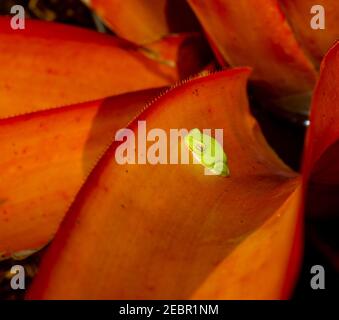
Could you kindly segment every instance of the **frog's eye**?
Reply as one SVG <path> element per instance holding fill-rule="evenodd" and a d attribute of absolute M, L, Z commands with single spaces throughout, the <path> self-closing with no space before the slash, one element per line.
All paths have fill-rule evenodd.
<path fill-rule="evenodd" d="M 194 157 L 198 162 L 205 167 L 205 174 L 210 175 L 214 175 L 229 176 L 230 172 L 227 163 L 227 157 L 225 153 L 221 144 L 217 140 L 210 136 L 205 134 L 201 133 L 199 129 L 193 129 L 187 135 L 184 140 L 187 147 L 192 153 Z"/>
<path fill-rule="evenodd" d="M 197 152 L 203 153 L 206 149 L 206 145 L 203 143 L 199 141 L 195 141 L 194 144 L 194 150 Z"/>

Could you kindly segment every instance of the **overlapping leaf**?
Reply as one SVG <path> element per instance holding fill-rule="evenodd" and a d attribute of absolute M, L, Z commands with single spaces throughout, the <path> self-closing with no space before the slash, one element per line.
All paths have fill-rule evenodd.
<path fill-rule="evenodd" d="M 297 36 L 297 38 L 313 59 L 313 60 L 318 66 L 325 54 L 335 41 L 339 39 L 339 30 L 338 26 L 339 16 L 339 2 L 335 0 L 321 0 L 315 2 L 311 0 L 280 0 L 285 10 L 292 27 Z M 324 22 L 324 29 L 314 29 L 314 24 L 322 26 L 322 22 Z M 314 19 L 313 26 L 311 24 Z M 310 10 L 315 7 L 315 10 Z M 321 7 L 319 12 L 319 6 Z"/>
<path fill-rule="evenodd" d="M 127 124 L 144 106 L 151 99 L 158 94 L 159 90 L 153 89 L 123 95 L 87 103 L 44 111 L 36 112 L 31 114 L 0 120 L 0 148 L 1 152 L 0 165 L 1 176 L 0 181 L 0 253 L 3 258 L 18 251 L 36 249 L 41 247 L 51 240 L 70 204 L 80 187 L 100 156 L 112 140 L 116 131 Z"/>
<path fill-rule="evenodd" d="M 98 14 L 108 25 L 111 29 L 121 37 L 138 44 L 148 44 L 174 32 L 193 31 L 197 29 L 198 24 L 195 17 L 192 13 L 186 1 L 176 0 L 149 0 L 145 1 L 135 0 L 84 0 L 82 1 L 95 10 Z"/>
<path fill-rule="evenodd" d="M 202 166 L 190 165 L 118 165 L 115 160 L 116 143 L 112 145 L 85 184 L 62 225 L 45 258 L 29 297 L 49 299 L 62 298 L 70 299 L 119 298 L 278 298 L 282 293 L 298 215 L 298 176 L 282 163 L 264 141 L 258 126 L 249 113 L 246 95 L 246 80 L 250 72 L 246 69 L 237 69 L 194 80 L 174 89 L 157 101 L 137 119 L 147 121 L 147 129 L 160 128 L 169 133 L 170 128 L 224 128 L 224 146 L 229 158 L 230 178 L 204 175 Z M 266 288 L 257 289 L 265 277 Z M 136 131 L 136 121 L 129 127 Z"/>
<path fill-rule="evenodd" d="M 167 131 L 171 128 L 224 128 L 225 151 L 229 154 L 230 178 L 203 175 L 203 167 L 191 165 L 118 165 L 114 158 L 117 144 L 113 144 L 98 165 L 79 194 L 58 233 L 42 264 L 41 270 L 27 297 L 48 299 L 63 298 L 71 299 L 88 298 L 208 298 L 280 298 L 289 296 L 296 275 L 300 253 L 304 191 L 310 174 L 316 171 L 315 161 L 338 140 L 339 131 L 335 117 L 339 104 L 337 92 L 339 63 L 339 44 L 327 56 L 323 65 L 321 78 L 313 100 L 312 123 L 308 137 L 304 170 L 304 183 L 276 157 L 265 142 L 256 123 L 249 113 L 244 89 L 248 73 L 246 69 L 237 69 L 194 80 L 167 93 L 140 116 L 139 120 L 146 120 L 148 128 L 161 128 Z M 337 165 L 333 163 L 331 173 L 338 172 Z M 137 122 L 129 127 L 136 132 Z M 326 180 L 330 176 L 321 174 Z"/>
<path fill-rule="evenodd" d="M 321 67 L 321 73 L 318 85 L 313 96 L 313 105 L 310 120 L 312 125 L 309 131 L 306 142 L 304 170 L 305 180 L 309 186 L 309 192 L 314 195 L 310 199 L 311 203 L 309 207 L 310 214 L 319 215 L 338 215 L 338 210 L 339 200 L 338 196 L 339 186 L 338 150 L 339 130 L 338 120 L 339 114 L 339 97 L 338 93 L 339 83 L 339 42 L 327 53 Z"/>
<path fill-rule="evenodd" d="M 187 50 L 192 50 L 196 48 L 194 42 L 198 37 L 187 34 L 180 37 L 181 42 L 172 42 L 172 54 L 168 59 L 172 64 L 161 63 L 150 59 L 140 49 L 117 38 L 73 27 L 44 22 L 27 20 L 25 30 L 12 30 L 8 18 L 1 17 L 0 22 L 0 56 L 1 60 L 0 79 L 0 118 L 27 113 L 34 111 L 99 99 L 128 92 L 165 86 L 174 83 L 180 79 L 181 74 L 177 68 L 180 63 L 182 45 L 188 41 L 192 44 Z M 203 56 L 195 55 L 191 65 L 192 70 L 186 69 L 186 74 L 195 73 L 203 62 L 197 59 Z M 168 44 L 156 43 L 158 49 Z"/>
<path fill-rule="evenodd" d="M 247 65 L 254 68 L 252 79 L 256 81 L 258 87 L 265 88 L 266 94 L 270 92 L 279 96 L 296 94 L 311 91 L 315 83 L 317 75 L 312 64 L 299 45 L 283 13 L 280 8 L 277 0 L 242 0 L 238 1 L 228 0 L 213 0 L 209 1 L 199 0 L 188 0 L 203 26 L 215 48 L 219 51 L 226 62 L 233 66 Z"/>

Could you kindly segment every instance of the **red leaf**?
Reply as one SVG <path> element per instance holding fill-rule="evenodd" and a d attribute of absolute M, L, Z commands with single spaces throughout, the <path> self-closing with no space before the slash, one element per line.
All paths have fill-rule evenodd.
<path fill-rule="evenodd" d="M 251 66 L 254 70 L 252 78 L 256 83 L 258 87 L 262 87 L 275 95 L 291 95 L 312 90 L 317 77 L 317 73 L 313 66 L 300 47 L 287 21 L 276 0 L 212 0 L 208 1 L 202 0 L 189 0 L 190 5 L 198 17 L 210 39 L 228 64 L 232 66 Z"/>
<path fill-rule="evenodd" d="M 149 0 L 145 1 L 135 0 L 85 0 L 83 1 L 93 8 L 115 33 L 121 37 L 138 44 L 147 44 L 158 40 L 174 32 L 181 32 L 194 31 L 198 29 L 198 24 L 194 15 L 185 1 L 179 0 Z"/>
<path fill-rule="evenodd" d="M 136 48 L 117 38 L 78 28 L 44 22 L 27 20 L 25 30 L 11 30 L 8 18 L 0 18 L 0 59 L 2 65 L 0 71 L 0 118 L 66 105 L 89 101 L 127 92 L 166 86 L 179 80 L 176 68 L 150 60 Z"/>
<path fill-rule="evenodd" d="M 0 191 L 0 257 L 9 255 L 17 251 L 39 248 L 51 240 L 70 204 L 96 162 L 114 138 L 115 131 L 123 127 L 139 112 L 149 99 L 158 94 L 158 90 L 153 89 L 114 97 L 87 103 L 29 114 L 12 118 L 0 120 L 0 148 L 1 152 L 0 165 L 1 176 Z"/>
<path fill-rule="evenodd" d="M 309 0 L 279 0 L 283 5 L 293 29 L 301 43 L 313 59 L 316 64 L 319 65 L 324 56 L 329 49 L 339 37 L 339 29 L 338 25 L 339 17 L 339 1 L 335 0 L 321 0 L 317 1 Z M 311 26 L 311 21 L 313 17 L 317 18 L 315 13 L 311 13 L 311 7 L 322 5 L 324 10 L 325 29 L 313 29 Z"/>
<path fill-rule="evenodd" d="M 297 225 L 299 209 L 299 177 L 281 162 L 266 143 L 257 124 L 249 112 L 246 96 L 246 81 L 249 74 L 249 69 L 234 69 L 194 80 L 172 90 L 151 105 L 130 127 L 137 135 L 137 120 L 147 120 L 147 129 L 160 128 L 168 132 L 173 128 L 223 128 L 224 147 L 229 159 L 231 177 L 205 176 L 201 165 L 118 165 L 115 160 L 115 152 L 118 144 L 114 143 L 101 160 L 78 195 L 49 250 L 44 258 L 38 275 L 28 295 L 32 299 L 138 299 L 159 298 L 163 299 L 210 298 L 278 298 L 286 294 L 286 273 L 295 234 L 301 237 Z M 290 289 L 295 273 L 291 273 L 288 280 Z M 295 270 L 294 264 L 289 270 Z"/>
<path fill-rule="evenodd" d="M 309 184 L 309 190 L 313 195 L 310 199 L 311 203 L 309 207 L 310 214 L 321 215 L 337 215 L 339 203 L 338 193 L 339 189 L 339 151 L 338 147 L 339 133 L 339 127 L 338 123 L 339 115 L 339 98 L 338 94 L 339 82 L 339 42 L 329 51 L 322 62 L 320 78 L 314 93 L 310 118 L 311 126 L 307 136 L 304 160 L 304 182 Z"/>

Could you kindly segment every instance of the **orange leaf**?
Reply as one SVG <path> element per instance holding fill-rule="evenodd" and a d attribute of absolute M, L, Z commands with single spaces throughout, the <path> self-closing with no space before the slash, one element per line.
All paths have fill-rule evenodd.
<path fill-rule="evenodd" d="M 159 92 L 155 89 L 126 94 L 93 102 L 39 112 L 7 119 L 0 120 L 0 148 L 1 152 L 0 165 L 1 176 L 0 181 L 0 253 L 4 256 L 22 250 L 39 248 L 51 240 L 72 200 L 100 156 L 114 138 L 114 132 L 128 123 L 141 109 L 148 100 Z"/>
<path fill-rule="evenodd" d="M 38 275 L 28 295 L 32 299 L 138 299 L 159 298 L 163 299 L 210 298 L 278 298 L 288 294 L 295 274 L 286 269 L 295 269 L 296 259 L 289 265 L 292 247 L 300 243 L 299 206 L 299 177 L 282 163 L 266 143 L 256 122 L 249 112 L 246 94 L 246 83 L 249 73 L 248 69 L 243 68 L 218 73 L 202 78 L 198 78 L 172 90 L 154 103 L 129 126 L 137 135 L 137 120 L 147 120 L 147 130 L 161 127 L 168 135 L 171 128 L 223 129 L 224 148 L 229 160 L 230 177 L 204 175 L 204 168 L 200 165 L 150 165 L 116 164 L 115 153 L 119 143 L 113 143 L 90 176 L 71 207 L 43 261 Z M 286 276 L 289 286 L 286 290 Z"/>
<path fill-rule="evenodd" d="M 339 79 L 339 42 L 329 51 L 322 62 L 319 82 L 314 92 L 310 119 L 311 125 L 307 138 L 304 160 L 304 182 L 309 184 L 309 192 L 314 195 L 309 198 L 311 202 L 308 207 L 311 214 L 322 215 L 326 214 L 337 215 L 339 203 L 338 193 L 339 187 L 339 151 L 338 147 L 339 133 L 339 127 L 338 123 L 339 115 L 339 101 L 338 97 Z"/>
<path fill-rule="evenodd" d="M 325 54 L 334 43 L 335 41 L 339 39 L 339 29 L 338 25 L 339 17 L 339 1 L 335 0 L 321 0 L 317 1 L 309 0 L 296 0 L 292 1 L 288 0 L 280 0 L 284 7 L 292 27 L 301 43 L 311 56 L 316 64 L 319 65 Z M 313 29 L 311 26 L 311 19 L 317 15 L 311 12 L 311 8 L 316 5 L 321 5 L 325 10 L 324 15 L 325 25 L 325 29 Z"/>
<path fill-rule="evenodd" d="M 254 70 L 252 78 L 259 88 L 269 89 L 271 93 L 278 96 L 285 95 L 292 95 L 312 90 L 316 80 L 317 74 L 312 64 L 305 55 L 295 38 L 293 33 L 287 21 L 276 0 L 212 0 L 208 1 L 200 0 L 189 0 L 190 5 L 198 17 L 215 48 L 219 50 L 226 62 L 233 66 L 251 66 Z"/>
<path fill-rule="evenodd" d="M 93 8 L 115 33 L 121 37 L 138 44 L 147 44 L 156 41 L 173 32 L 195 31 L 198 27 L 198 24 L 195 18 L 186 2 L 181 0 L 149 0 L 145 1 L 135 0 L 82 0 L 88 5 Z"/>
<path fill-rule="evenodd" d="M 0 77 L 0 118 L 16 115 L 49 108 L 89 101 L 127 92 L 166 86 L 179 80 L 176 68 L 150 60 L 136 48 L 114 37 L 93 32 L 73 27 L 44 22 L 27 20 L 25 30 L 11 30 L 8 18 L 0 18 L 0 58 L 1 62 Z"/>

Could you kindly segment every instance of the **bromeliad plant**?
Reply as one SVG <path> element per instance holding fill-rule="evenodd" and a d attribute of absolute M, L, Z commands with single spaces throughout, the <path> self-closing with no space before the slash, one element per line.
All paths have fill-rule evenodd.
<path fill-rule="evenodd" d="M 339 135 L 339 44 L 335 45 L 324 58 L 319 77 L 316 65 L 333 40 L 339 39 L 339 29 L 331 23 L 339 16 L 339 2 L 330 0 L 317 1 L 332 8 L 328 12 L 329 25 L 321 39 L 306 29 L 301 11 L 309 5 L 309 0 L 287 1 L 189 0 L 221 65 L 234 67 L 215 73 L 200 31 L 192 33 L 198 25 L 193 14 L 181 1 L 150 1 L 87 1 L 121 38 L 51 23 L 27 21 L 25 30 L 11 30 L 8 18 L 0 18 L 0 53 L 2 65 L 0 73 L 0 170 L 0 252 L 2 258 L 25 256 L 51 242 L 28 294 L 28 299 L 181 299 L 272 299 L 289 297 L 297 275 L 301 255 L 304 205 L 308 184 L 320 183 L 335 188 L 339 183 L 336 146 Z M 120 143 L 114 141 L 115 131 L 126 126 L 137 134 L 137 122 L 146 120 L 148 129 L 160 128 L 167 132 L 172 128 L 204 129 L 223 129 L 225 175 L 203 175 L 204 165 L 119 165 L 113 156 Z M 318 77 L 318 83 L 314 92 L 301 177 L 286 166 L 269 147 L 249 109 L 246 90 L 248 78 L 260 94 L 283 102 L 286 96 L 299 96 L 312 91 Z M 183 15 L 168 15 L 174 9 Z"/>

